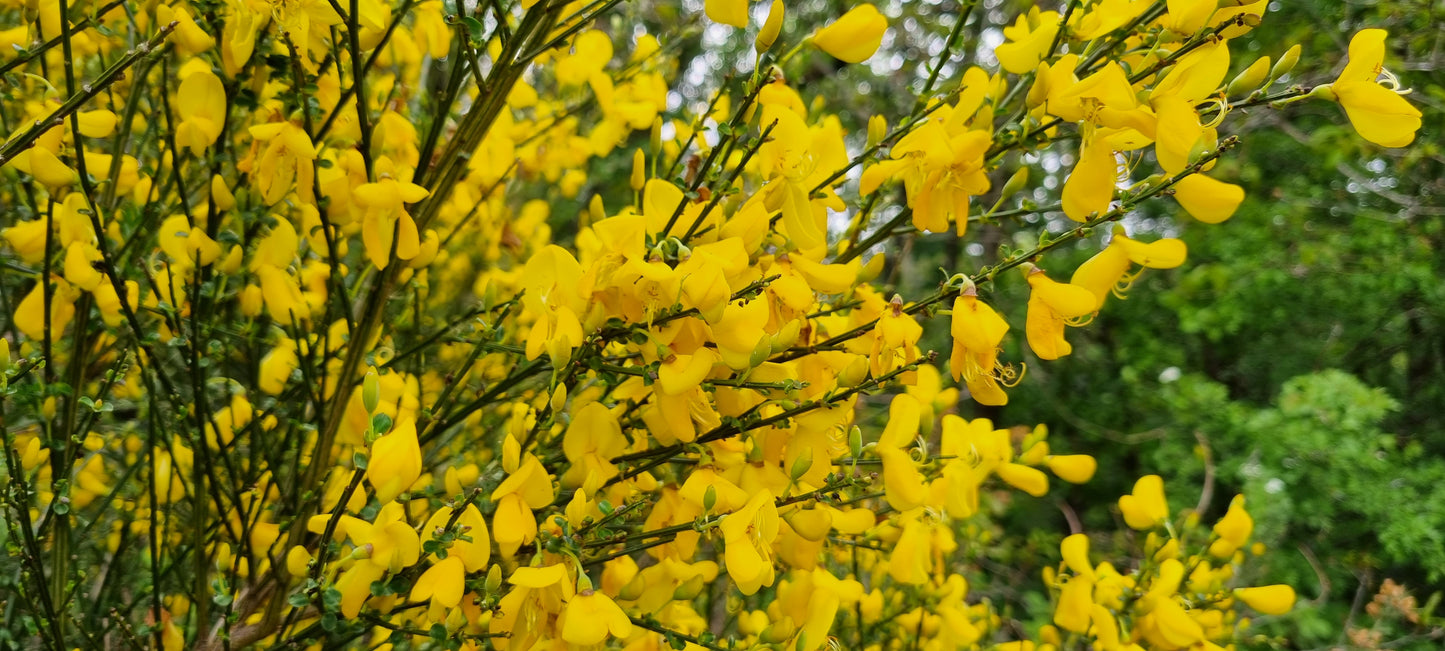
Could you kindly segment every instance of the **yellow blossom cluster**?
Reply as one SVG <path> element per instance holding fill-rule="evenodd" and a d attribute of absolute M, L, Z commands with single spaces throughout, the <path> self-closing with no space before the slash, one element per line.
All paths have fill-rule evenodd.
<path fill-rule="evenodd" d="M 789 30 L 791 1 L 707 0 L 689 21 L 754 46 L 751 71 L 713 84 L 710 103 L 679 102 L 679 52 L 689 35 L 631 25 L 619 0 L 248 0 L 202 1 L 0 0 L 0 424 L 4 436 L 3 517 L 17 578 L 5 627 L 43 648 L 546 649 L 1070 649 L 1230 649 L 1254 613 L 1288 612 L 1294 591 L 1237 581 L 1254 525 L 1239 498 L 1211 529 L 1166 502 L 1160 477 L 1149 475 L 1116 504 L 1137 543 L 1096 564 L 1082 532 L 1062 540 L 1063 565 L 1044 572 L 1053 623 L 1024 631 L 968 586 L 1002 509 L 1096 474 L 1092 456 L 1054 451 L 1044 429 L 1003 429 L 962 412 L 1006 403 L 1024 365 L 1003 360 L 1019 316 L 1032 357 L 1048 362 L 1071 353 L 1066 328 L 1084 326 L 1144 270 L 1184 265 L 1184 243 L 1117 225 L 1140 202 L 1167 195 L 1202 223 L 1228 220 L 1245 196 L 1213 166 L 1235 142 L 1225 123 L 1248 107 L 1322 97 L 1339 102 L 1364 139 L 1389 147 L 1409 144 L 1421 117 L 1381 76 L 1384 32 L 1357 34 L 1338 82 L 1278 89 L 1299 48 L 1254 62 L 1230 82 L 1231 43 L 1260 21 L 1265 1 L 1104 0 L 1020 15 L 988 61 L 956 66 L 974 2 L 965 2 L 909 113 L 855 121 L 789 77 L 812 58 L 837 66 L 870 62 L 892 39 L 888 7 L 857 2 L 816 30 Z M 906 230 L 958 239 L 1030 212 L 1066 228 L 911 300 L 891 292 L 882 274 L 899 260 L 883 243 Z M 1045 273 L 1049 252 L 1110 226 L 1109 242 L 1077 271 Z M 984 299 L 999 283 L 1028 287 L 1027 305 L 993 307 Z M 1057 187 L 1055 205 L 999 210 L 1021 193 Z M 946 315 L 952 354 L 930 350 L 924 326 Z M 1072 165 L 1046 186 L 1041 152 Z"/>

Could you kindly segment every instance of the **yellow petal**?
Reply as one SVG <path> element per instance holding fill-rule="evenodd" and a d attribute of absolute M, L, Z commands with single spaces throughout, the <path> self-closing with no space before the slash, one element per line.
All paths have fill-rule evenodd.
<path fill-rule="evenodd" d="M 513 584 L 522 587 L 534 589 L 544 588 L 565 581 L 567 576 L 566 568 L 562 565 L 551 565 L 543 567 L 524 567 L 516 569 L 507 581 Z"/>
<path fill-rule="evenodd" d="M 65 164 L 48 149 L 37 146 L 28 150 L 29 158 L 29 172 L 34 178 L 53 190 L 66 187 L 75 182 L 78 177 L 77 173 Z"/>
<path fill-rule="evenodd" d="M 455 556 L 449 556 L 431 567 L 418 578 L 410 593 L 410 600 L 415 601 L 429 600 L 450 608 L 458 605 L 461 601 L 465 585 L 465 569 L 461 560 Z"/>
<path fill-rule="evenodd" d="M 674 359 L 661 365 L 659 372 L 659 385 L 664 394 L 676 396 L 699 386 L 718 360 L 718 354 L 707 348 L 698 348 L 693 355 L 676 355 Z"/>
<path fill-rule="evenodd" d="M 1223 222 L 1232 216 L 1244 199 L 1244 190 L 1239 186 L 1219 181 L 1201 174 L 1193 174 L 1182 179 L 1173 186 L 1175 198 L 1190 215 L 1201 222 L 1212 224 Z"/>
<path fill-rule="evenodd" d="M 859 63 L 869 58 L 877 51 L 887 27 L 887 19 L 871 4 L 864 3 L 853 8 L 833 23 L 819 30 L 813 37 L 814 44 L 831 56 L 849 63 Z"/>
<path fill-rule="evenodd" d="M 782 223 L 788 235 L 797 245 L 799 249 L 806 250 L 812 249 L 826 243 L 825 235 L 815 219 L 812 204 L 807 191 L 799 183 L 788 181 L 783 185 Z"/>
<path fill-rule="evenodd" d="M 888 501 L 897 511 L 908 511 L 922 504 L 927 498 L 927 489 L 923 478 L 909 454 L 897 448 L 881 447 L 876 450 L 882 461 L 886 495 Z"/>
<path fill-rule="evenodd" d="M 1121 245 L 1131 261 L 1135 264 L 1154 269 L 1168 269 L 1177 267 L 1183 263 L 1187 256 L 1187 247 L 1183 241 L 1173 238 L 1162 239 L 1151 243 L 1145 243 L 1126 238 L 1121 238 Z"/>
<path fill-rule="evenodd" d="M 1090 455 L 1056 455 L 1046 458 L 1045 463 L 1054 474 L 1065 481 L 1075 484 L 1080 484 L 1088 482 L 1094 474 L 1097 468 L 1097 461 Z"/>
<path fill-rule="evenodd" d="M 712 21 L 740 28 L 746 28 L 748 24 L 748 0 L 705 0 L 705 13 Z"/>
<path fill-rule="evenodd" d="M 919 432 L 920 421 L 922 413 L 922 406 L 917 399 L 911 395 L 904 393 L 895 396 L 890 405 L 888 421 L 878 443 L 879 447 L 898 448 L 906 447 Z"/>
<path fill-rule="evenodd" d="M 1235 596 L 1257 612 L 1268 615 L 1280 615 L 1289 612 L 1293 607 L 1296 600 L 1296 594 L 1293 588 L 1287 585 L 1271 585 L 1261 587 L 1241 588 L 1234 591 Z"/>
<path fill-rule="evenodd" d="M 1422 123 L 1422 113 L 1402 96 L 1387 88 L 1371 81 L 1367 83 L 1335 84 L 1334 91 L 1356 131 L 1367 141 L 1386 147 L 1403 147 L 1412 143 Z"/>
<path fill-rule="evenodd" d="M 1114 291 L 1123 277 L 1129 270 L 1130 262 L 1127 252 L 1120 246 L 1115 245 L 1111 244 L 1086 261 L 1077 268 L 1070 280 L 1070 284 L 1084 288 L 1093 294 L 1096 298 L 1094 309 L 1102 308 L 1110 293 Z"/>
<path fill-rule="evenodd" d="M 87 137 L 96 138 L 103 138 L 109 136 L 113 131 L 117 122 L 117 117 L 113 112 L 106 110 L 96 110 L 94 111 L 81 112 L 77 114 L 81 134 Z"/>
<path fill-rule="evenodd" d="M 1117 175 L 1116 161 L 1112 150 L 1101 141 L 1083 145 L 1079 155 L 1079 160 L 1066 182 L 1062 194 L 1063 209 L 1066 215 L 1075 221 L 1086 222 L 1091 214 L 1102 214 L 1108 211 L 1113 197 Z"/>
<path fill-rule="evenodd" d="M 1053 622 L 1061 628 L 1076 633 L 1086 633 L 1090 627 L 1093 598 L 1094 581 L 1084 576 L 1074 576 L 1063 587 L 1053 617 Z"/>
<path fill-rule="evenodd" d="M 1061 543 L 1061 555 L 1067 567 L 1079 576 L 1094 577 L 1094 571 L 1088 557 L 1090 544 L 1088 537 L 1083 534 L 1074 534 L 1065 538 Z"/>
<path fill-rule="evenodd" d="M 1003 465 L 996 469 L 998 476 L 1007 483 L 1035 497 L 1042 497 L 1048 493 L 1048 480 L 1046 475 L 1037 469 L 1019 464 L 1010 463 Z"/>

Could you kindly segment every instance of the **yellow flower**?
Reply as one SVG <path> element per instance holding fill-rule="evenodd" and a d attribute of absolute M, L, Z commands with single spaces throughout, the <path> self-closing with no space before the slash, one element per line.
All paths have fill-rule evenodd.
<path fill-rule="evenodd" d="M 628 616 L 611 598 L 602 592 L 590 589 L 582 589 L 568 601 L 565 608 L 561 634 L 563 641 L 576 645 L 587 646 L 599 644 L 607 639 L 609 633 L 619 639 L 625 639 L 632 634 L 633 626 Z"/>
<path fill-rule="evenodd" d="M 954 380 L 965 382 L 974 400 L 983 405 L 1002 405 L 1007 403 L 1007 396 L 1000 386 L 1001 382 L 1007 385 L 1015 377 L 1012 368 L 1001 365 L 998 360 L 1002 340 L 1010 326 L 991 307 L 977 299 L 977 290 L 970 282 L 953 304 L 951 327 L 953 346 L 949 364 Z"/>
<path fill-rule="evenodd" d="M 225 125 L 227 109 L 225 88 L 220 79 L 209 70 L 197 70 L 184 77 L 176 93 L 176 107 L 182 119 L 177 128 L 175 137 L 177 145 L 187 148 L 199 156 L 218 139 Z"/>
<path fill-rule="evenodd" d="M 422 473 L 422 457 L 414 421 L 405 419 L 396 423 L 391 432 L 373 441 L 365 477 L 372 486 L 378 501 L 384 505 L 410 489 Z"/>
<path fill-rule="evenodd" d="M 478 572 L 486 568 L 490 556 L 491 542 L 485 520 L 475 505 L 469 504 L 456 519 L 456 531 L 472 540 L 468 541 L 457 537 L 448 551 L 449 556 L 461 559 L 467 572 Z M 450 506 L 440 506 L 424 526 L 420 540 L 421 544 L 434 539 L 436 532 L 444 528 L 451 520 L 454 512 Z"/>
<path fill-rule="evenodd" d="M 1093 579 L 1095 575 L 1094 569 L 1090 562 L 1088 557 L 1090 545 L 1088 537 L 1083 534 L 1074 534 L 1065 538 L 1060 545 L 1062 558 L 1066 566 L 1077 575 Z"/>
<path fill-rule="evenodd" d="M 849 63 L 859 63 L 871 57 L 878 49 L 888 25 L 887 20 L 873 4 L 865 3 L 854 7 L 833 23 L 817 31 L 813 37 L 813 43 L 831 56 Z"/>
<path fill-rule="evenodd" d="M 1040 12 L 1038 7 L 1032 7 L 1028 14 L 1019 16 L 1014 24 L 1003 29 L 1003 35 L 1009 40 L 995 48 L 995 54 L 1001 66 L 1008 72 L 1019 75 L 1033 72 L 1044 58 L 1048 49 L 1053 43 L 1059 29 L 1059 14 L 1055 11 Z"/>
<path fill-rule="evenodd" d="M 101 255 L 94 245 L 80 241 L 75 241 L 68 245 L 64 265 L 64 277 L 71 284 L 85 291 L 94 291 L 106 277 L 93 265 L 101 260 Z"/>
<path fill-rule="evenodd" d="M 609 460 L 626 450 L 628 444 L 615 415 L 601 403 L 592 402 L 577 410 L 563 437 L 562 450 L 571 465 L 561 479 L 564 486 L 579 487 L 591 475 L 602 481 L 611 479 L 618 474 L 618 468 Z"/>
<path fill-rule="evenodd" d="M 1209 553 L 1216 558 L 1224 559 L 1232 557 L 1235 551 L 1247 542 L 1252 534 L 1254 523 L 1252 518 L 1245 509 L 1245 500 L 1243 495 L 1235 495 L 1226 513 L 1213 527 L 1213 532 L 1216 538 L 1209 547 Z"/>
<path fill-rule="evenodd" d="M 913 316 L 903 311 L 903 302 L 901 297 L 895 296 L 879 318 L 872 334 L 872 346 L 870 354 L 870 368 L 875 377 L 883 375 L 894 370 L 900 362 L 904 364 L 915 362 L 921 355 L 917 343 L 922 334 L 922 328 Z M 901 352 L 902 360 L 894 360 Z M 903 382 L 909 383 L 906 373 Z"/>
<path fill-rule="evenodd" d="M 724 538 L 726 568 L 739 590 L 746 595 L 755 594 L 761 587 L 772 585 L 775 575 L 771 546 L 779 531 L 779 517 L 772 493 L 760 491 L 752 496 L 744 507 L 724 517 L 719 526 Z"/>
<path fill-rule="evenodd" d="M 379 178 L 377 182 L 363 184 L 355 189 L 353 196 L 358 206 L 366 208 L 362 226 L 362 234 L 367 256 L 378 269 L 385 269 L 394 250 L 396 258 L 409 261 L 421 253 L 421 239 L 415 222 L 405 208 L 405 204 L 419 202 L 430 194 L 426 189 L 408 180 L 396 178 L 389 160 L 383 157 L 377 163 Z"/>
<path fill-rule="evenodd" d="M 76 171 L 68 166 L 49 149 L 43 146 L 34 146 L 15 155 L 8 163 L 21 172 L 29 174 L 42 184 L 54 192 L 58 191 L 74 183 L 78 177 Z"/>
<path fill-rule="evenodd" d="M 976 129 L 962 129 L 953 133 L 939 120 L 930 119 L 901 139 L 892 149 L 893 160 L 884 161 L 868 169 L 860 182 L 860 194 L 871 194 L 885 178 L 902 178 L 915 227 L 932 232 L 947 232 L 952 221 L 958 236 L 965 235 L 968 219 L 970 197 L 984 194 L 991 188 L 984 166 L 984 156 L 992 142 L 990 132 Z"/>
<path fill-rule="evenodd" d="M 192 225 L 185 215 L 175 215 L 162 222 L 158 234 L 158 240 L 161 247 L 171 259 L 172 263 L 179 268 L 189 267 L 193 265 L 208 266 L 221 256 L 222 251 L 219 244 L 207 235 L 204 229 Z"/>
<path fill-rule="evenodd" d="M 1160 638 L 1171 648 L 1178 648 L 1192 645 L 1205 639 L 1203 627 L 1185 611 L 1174 597 L 1161 599 L 1151 614 Z"/>
<path fill-rule="evenodd" d="M 1095 311 L 1096 298 L 1086 289 L 1068 283 L 1059 283 L 1048 278 L 1042 270 L 1032 265 L 1025 265 L 1031 290 L 1027 310 L 1026 333 L 1029 346 L 1040 359 L 1053 360 L 1071 353 L 1072 347 L 1064 338 L 1065 325 L 1076 326 L 1084 324 L 1078 320 Z"/>
<path fill-rule="evenodd" d="M 1151 243 L 1140 242 L 1127 237 L 1122 226 L 1116 225 L 1111 240 L 1104 250 L 1092 257 L 1078 268 L 1071 279 L 1070 284 L 1086 288 L 1097 297 L 1096 310 L 1101 309 L 1110 294 L 1123 298 L 1124 293 L 1137 277 L 1139 272 L 1129 273 L 1130 265 L 1137 264 L 1145 268 L 1167 269 L 1176 267 L 1183 263 L 1188 250 L 1182 240 L 1167 238 Z"/>
<path fill-rule="evenodd" d="M 1355 34 L 1349 46 L 1349 61 L 1337 80 L 1324 92 L 1332 95 L 1344 108 L 1350 121 L 1360 136 L 1373 143 L 1388 147 L 1402 147 L 1411 143 L 1422 124 L 1422 113 L 1405 100 L 1402 94 L 1377 82 L 1382 73 L 1393 86 L 1399 86 L 1394 77 L 1384 70 L 1383 65 L 1387 32 L 1381 29 L 1366 29 Z"/>
<path fill-rule="evenodd" d="M 1136 530 L 1150 530 L 1163 524 L 1169 517 L 1168 506 L 1165 497 L 1162 478 L 1157 475 L 1147 475 L 1137 480 L 1132 493 L 1121 497 L 1118 504 L 1128 526 Z"/>
<path fill-rule="evenodd" d="M 309 136 L 302 127 L 290 122 L 276 122 L 250 127 L 249 134 L 258 141 L 252 147 L 260 150 L 259 158 L 252 161 L 244 161 L 246 169 L 242 170 L 251 172 L 266 205 L 278 204 L 285 196 L 294 187 L 308 204 L 312 201 L 313 162 L 316 157 L 316 150 Z"/>
<path fill-rule="evenodd" d="M 770 49 L 780 33 L 785 15 L 785 6 L 782 0 L 773 0 L 767 17 L 764 24 L 760 29 L 755 41 L 755 48 L 761 52 Z"/>
<path fill-rule="evenodd" d="M 554 245 L 548 245 L 529 259 L 524 268 L 524 282 L 523 305 L 538 319 L 526 341 L 526 356 L 533 360 L 545 351 L 559 364 L 565 362 L 575 347 L 581 344 L 584 336 L 579 317 L 585 303 L 579 292 L 583 271 L 576 259 L 567 251 Z"/>
<path fill-rule="evenodd" d="M 313 27 L 323 28 L 342 23 L 342 19 L 326 0 L 266 0 L 271 8 L 273 18 L 298 49 L 304 51 L 310 39 L 310 32 Z"/>
<path fill-rule="evenodd" d="M 927 583 L 932 565 L 930 556 L 931 548 L 927 526 L 920 517 L 912 517 L 903 526 L 903 530 L 895 544 L 889 558 L 888 571 L 890 576 L 899 583 L 911 585 L 922 585 Z"/>
<path fill-rule="evenodd" d="M 490 498 L 498 504 L 493 517 L 492 531 L 504 556 L 509 557 L 523 544 L 531 542 L 537 534 L 537 524 L 534 511 L 551 503 L 556 495 L 550 476 L 535 456 L 527 454 L 515 468 L 507 468 L 509 475 L 494 491 Z"/>

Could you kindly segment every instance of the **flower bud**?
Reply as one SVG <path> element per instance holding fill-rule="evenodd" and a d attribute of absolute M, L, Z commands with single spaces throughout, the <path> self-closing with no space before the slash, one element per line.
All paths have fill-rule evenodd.
<path fill-rule="evenodd" d="M 286 567 L 288 572 L 294 577 L 301 577 L 306 575 L 312 560 L 311 556 L 304 546 L 296 545 L 289 550 L 286 557 Z"/>
<path fill-rule="evenodd" d="M 1290 73 L 1298 62 L 1301 50 L 1301 45 L 1295 44 L 1286 51 L 1275 64 L 1270 73 L 1269 78 L 1271 82 L 1280 78 Z"/>
<path fill-rule="evenodd" d="M 762 337 L 750 355 L 749 363 L 751 368 L 756 368 L 765 362 L 772 355 L 772 339 L 768 337 Z"/>
<path fill-rule="evenodd" d="M 593 195 L 589 202 L 588 209 L 584 214 L 586 218 L 590 223 L 583 226 L 585 226 L 591 223 L 597 223 L 603 220 L 607 217 L 602 199 L 600 195 Z"/>
<path fill-rule="evenodd" d="M 618 599 L 625 601 L 632 601 L 641 597 L 646 589 L 646 585 L 639 574 L 622 587 L 618 594 Z"/>
<path fill-rule="evenodd" d="M 649 133 L 649 150 L 654 159 L 661 155 L 662 148 L 662 120 L 660 116 L 655 117 Z"/>
<path fill-rule="evenodd" d="M 785 15 L 785 8 L 782 0 L 774 0 L 771 6 L 765 22 L 759 31 L 755 40 L 755 50 L 760 53 L 765 52 L 772 47 L 780 33 Z"/>
<path fill-rule="evenodd" d="M 709 485 L 704 493 L 703 500 L 704 512 L 711 512 L 716 504 L 717 494 L 716 487 L 712 485 Z"/>
<path fill-rule="evenodd" d="M 1271 60 L 1269 56 L 1262 56 L 1233 79 L 1227 87 L 1226 95 L 1232 97 L 1245 95 L 1261 87 L 1266 81 L 1270 72 L 1270 66 Z"/>
<path fill-rule="evenodd" d="M 874 114 L 869 120 L 867 130 L 867 147 L 871 148 L 880 144 L 887 135 L 888 127 L 886 117 L 880 114 Z"/>
<path fill-rule="evenodd" d="M 783 325 L 772 339 L 771 346 L 771 351 L 775 354 L 785 351 L 792 347 L 797 341 L 799 337 L 802 324 L 800 320 L 795 319 Z"/>
<path fill-rule="evenodd" d="M 1029 168 L 1025 166 L 1018 169 L 1006 182 L 1000 192 L 998 201 L 1001 202 L 1011 197 L 1025 188 L 1028 183 L 1029 177 Z"/>
<path fill-rule="evenodd" d="M 870 282 L 878 277 L 883 270 L 886 261 L 884 254 L 880 253 L 871 257 L 865 264 L 861 266 L 857 275 L 857 282 L 860 284 Z"/>
<path fill-rule="evenodd" d="M 0 338 L 0 376 L 8 371 L 11 363 L 11 358 L 10 347 L 8 339 Z"/>
<path fill-rule="evenodd" d="M 632 168 L 630 180 L 631 189 L 635 192 L 640 192 L 644 187 L 646 180 L 646 161 L 644 152 L 639 148 L 634 151 Z"/>
<path fill-rule="evenodd" d="M 702 575 L 698 574 L 677 587 L 674 591 L 673 596 L 673 600 L 690 601 L 699 595 L 702 591 L 706 584 Z"/>
<path fill-rule="evenodd" d="M 855 425 L 849 431 L 848 443 L 851 457 L 856 460 L 861 457 L 863 449 L 863 437 L 861 428 Z"/>
<path fill-rule="evenodd" d="M 869 369 L 868 364 L 868 358 L 860 355 L 845 367 L 837 376 L 837 385 L 841 388 L 853 388 L 867 379 Z"/>
<path fill-rule="evenodd" d="M 549 405 L 553 412 L 560 412 L 565 405 L 567 398 L 567 386 L 563 383 L 558 383 L 550 398 Z"/>
<path fill-rule="evenodd" d="M 489 569 L 485 579 L 484 588 L 488 594 L 496 594 L 501 590 L 502 578 L 500 566 L 494 564 Z"/>
<path fill-rule="evenodd" d="M 795 482 L 801 478 L 811 469 L 813 460 L 813 452 L 811 447 L 804 447 L 791 465 L 789 476 L 791 480 Z"/>
<path fill-rule="evenodd" d="M 364 407 L 369 414 L 374 414 L 379 406 L 379 380 L 375 369 L 369 369 L 363 380 L 362 398 Z"/>
<path fill-rule="evenodd" d="M 1036 72 L 1034 80 L 1026 96 L 1026 106 L 1031 109 L 1042 105 L 1047 99 L 1049 92 L 1049 68 L 1047 62 L 1040 62 Z"/>
<path fill-rule="evenodd" d="M 774 644 L 784 642 L 793 636 L 797 629 L 791 617 L 784 616 L 780 621 L 774 622 L 761 632 L 759 640 L 769 644 Z"/>

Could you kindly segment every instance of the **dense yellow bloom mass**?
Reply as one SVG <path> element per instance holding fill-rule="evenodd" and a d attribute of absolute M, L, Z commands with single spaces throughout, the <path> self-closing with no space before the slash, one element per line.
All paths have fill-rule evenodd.
<path fill-rule="evenodd" d="M 1105 543 L 1122 537 L 1088 530 L 1062 540 L 1062 564 L 1043 573 L 1054 611 L 1026 615 L 1042 627 L 1005 626 L 994 602 L 970 585 L 1009 505 L 1092 480 L 1099 462 L 1043 427 L 1006 429 L 970 410 L 1007 403 L 1029 357 L 1048 362 L 1072 353 L 1065 327 L 1083 327 L 1141 272 L 1185 265 L 1184 243 L 1131 225 L 1070 275 L 1055 252 L 1165 195 L 1202 223 L 1228 220 L 1245 196 L 1214 163 L 1233 145 L 1230 98 L 1275 83 L 1257 63 L 1226 86 L 1232 43 L 1262 16 L 1264 2 L 1108 0 L 1026 12 L 1003 29 L 996 65 L 944 65 L 976 47 L 962 14 L 901 115 L 850 116 L 801 79 L 851 64 L 892 67 L 902 22 L 896 5 L 853 3 L 809 34 L 792 2 L 761 3 L 708 0 L 689 17 L 749 52 L 737 78 L 693 80 L 677 59 L 691 33 L 655 33 L 616 2 L 264 1 L 113 3 L 0 2 L 5 139 L 0 146 L 0 283 L 7 295 L 0 352 L 6 536 L 21 553 L 13 620 L 48 649 L 152 644 L 161 648 L 780 649 L 1058 649 L 1064 634 L 1102 650 L 1215 650 L 1241 639 L 1245 610 L 1278 615 L 1294 605 L 1292 587 L 1250 585 L 1241 573 L 1255 524 L 1240 497 L 1210 526 L 1168 504 L 1162 476 L 1148 475 L 1116 503 L 1140 553 Z M 1421 117 L 1382 75 L 1384 32 L 1369 29 L 1352 40 L 1345 72 L 1321 94 L 1339 101 L 1364 139 L 1391 147 L 1410 143 Z M 891 242 L 905 233 L 981 247 L 980 230 L 1008 243 L 988 267 L 947 271 L 936 293 L 904 297 L 889 279 L 905 262 Z M 679 3 L 657 3 L 664 18 L 678 18 Z"/>

